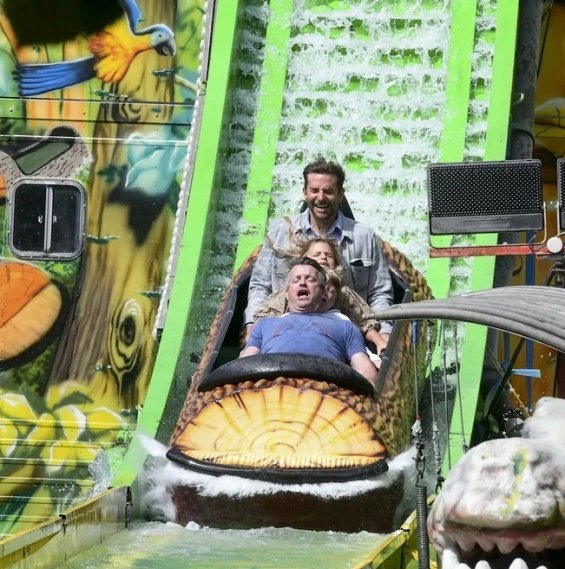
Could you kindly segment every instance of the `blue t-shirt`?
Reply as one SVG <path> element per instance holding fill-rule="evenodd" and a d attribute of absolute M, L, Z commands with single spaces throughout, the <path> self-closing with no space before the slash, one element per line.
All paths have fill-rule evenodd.
<path fill-rule="evenodd" d="M 247 345 L 259 348 L 261 353 L 278 353 L 285 352 L 318 355 L 337 360 L 349 364 L 354 354 L 365 351 L 365 345 L 362 335 L 355 325 L 348 319 L 344 319 L 331 313 L 288 313 L 280 317 L 267 317 L 259 320 L 252 329 Z"/>

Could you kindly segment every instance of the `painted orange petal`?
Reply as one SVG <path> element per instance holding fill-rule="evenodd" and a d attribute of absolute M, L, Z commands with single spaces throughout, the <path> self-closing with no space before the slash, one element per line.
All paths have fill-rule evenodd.
<path fill-rule="evenodd" d="M 51 281 L 47 275 L 33 266 L 15 262 L 0 263 L 0 362 L 7 362 L 22 355 L 32 346 L 36 345 L 47 336 L 52 329 L 62 311 L 64 302 L 61 290 L 58 285 Z"/>
<path fill-rule="evenodd" d="M 36 296 L 38 292 L 47 286 L 50 282 L 48 275 L 39 269 L 31 265 L 23 263 L 9 261 L 0 263 L 0 311 L 0 327 L 4 326 L 10 319 Z"/>

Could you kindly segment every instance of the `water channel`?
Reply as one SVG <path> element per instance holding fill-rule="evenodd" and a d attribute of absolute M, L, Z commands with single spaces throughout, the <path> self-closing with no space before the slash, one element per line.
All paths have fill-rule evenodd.
<path fill-rule="evenodd" d="M 221 530 L 201 527 L 190 522 L 186 528 L 172 523 L 146 522 L 139 521 L 132 524 L 129 528 L 110 537 L 105 542 L 82 553 L 62 565 L 60 569 L 178 569 L 187 567 L 202 569 L 271 569 L 346 569 L 358 567 L 378 545 L 385 536 L 377 534 L 365 532 L 353 534 L 305 531 L 286 528 L 261 528 L 253 530 Z"/>

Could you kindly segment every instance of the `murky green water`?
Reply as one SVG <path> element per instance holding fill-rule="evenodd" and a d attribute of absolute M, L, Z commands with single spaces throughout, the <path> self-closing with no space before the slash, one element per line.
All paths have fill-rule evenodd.
<path fill-rule="evenodd" d="M 137 522 L 125 530 L 109 538 L 102 544 L 92 548 L 62 565 L 61 569 L 177 569 L 186 568 L 209 569 L 344 569 L 357 567 L 385 536 L 366 532 L 354 534 L 303 531 L 286 528 L 264 528 L 246 531 L 241 530 L 191 529 L 169 523 L 149 522 Z"/>

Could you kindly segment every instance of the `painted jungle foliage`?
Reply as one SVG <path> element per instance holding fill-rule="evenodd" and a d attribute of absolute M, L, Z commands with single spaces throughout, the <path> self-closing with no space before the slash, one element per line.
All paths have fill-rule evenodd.
<path fill-rule="evenodd" d="M 5 535 L 29 527 L 108 483 L 115 464 L 129 440 L 150 379 L 156 348 L 152 332 L 164 281 L 187 149 L 197 83 L 205 0 L 1 0 L 0 9 L 0 315 L 0 534 Z"/>

